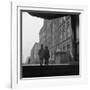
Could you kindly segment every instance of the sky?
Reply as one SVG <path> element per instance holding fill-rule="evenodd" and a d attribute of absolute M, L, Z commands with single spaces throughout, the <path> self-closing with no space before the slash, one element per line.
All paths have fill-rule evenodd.
<path fill-rule="evenodd" d="M 43 25 L 43 19 L 41 18 L 37 18 L 39 17 L 32 16 L 26 12 L 23 12 L 22 15 L 22 52 L 23 50 L 22 55 L 22 62 L 25 63 L 27 59 L 28 56 L 30 56 L 31 50 L 35 42 L 39 42 L 39 32 Z"/>

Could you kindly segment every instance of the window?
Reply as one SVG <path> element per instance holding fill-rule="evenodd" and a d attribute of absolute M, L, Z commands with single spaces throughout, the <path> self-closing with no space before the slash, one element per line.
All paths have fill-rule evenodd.
<path fill-rule="evenodd" d="M 65 46 L 63 46 L 63 50 L 65 51 Z"/>
<path fill-rule="evenodd" d="M 70 50 L 70 44 L 67 44 L 67 50 Z"/>

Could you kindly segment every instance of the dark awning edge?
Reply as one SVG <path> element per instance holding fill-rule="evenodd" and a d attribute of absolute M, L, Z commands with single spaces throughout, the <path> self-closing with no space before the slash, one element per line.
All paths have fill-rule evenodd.
<path fill-rule="evenodd" d="M 26 12 L 33 16 L 34 16 L 41 18 L 48 19 L 53 19 L 65 16 L 75 15 L 79 15 L 81 13 L 77 12 L 61 12 L 57 11 L 59 12 L 53 11 L 44 11 L 30 10 L 22 10 L 22 12 Z"/>

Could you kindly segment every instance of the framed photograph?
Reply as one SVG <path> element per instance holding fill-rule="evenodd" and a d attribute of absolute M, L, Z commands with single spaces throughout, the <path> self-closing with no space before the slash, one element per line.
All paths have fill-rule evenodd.
<path fill-rule="evenodd" d="M 82 54 L 81 50 L 82 46 L 82 38 L 81 40 L 82 35 L 82 31 L 85 29 L 83 21 L 85 17 L 85 11 L 86 9 L 82 7 L 78 8 L 79 7 L 73 7 L 63 6 L 56 8 L 58 7 L 53 7 L 53 5 L 50 6 L 52 7 L 43 6 L 39 6 L 35 5 L 33 6 L 27 3 L 19 3 L 13 2 L 15 3 L 11 3 L 11 35 L 12 41 L 11 39 L 12 49 L 12 54 L 11 67 L 12 69 L 11 86 L 14 87 L 30 86 L 30 84 L 35 85 L 38 83 L 38 85 L 42 85 L 40 83 L 45 81 L 38 82 L 37 78 L 43 80 L 47 79 L 51 79 L 48 81 L 51 82 L 50 80 L 54 78 L 55 79 L 60 79 L 63 84 L 68 82 L 71 83 L 70 81 L 71 79 L 73 83 L 77 83 L 83 76 L 84 78 L 85 72 L 83 75 L 83 63 L 87 63 L 82 59 Z M 70 79 L 65 82 L 64 82 L 66 78 Z M 84 65 L 84 70 L 86 69 Z"/>

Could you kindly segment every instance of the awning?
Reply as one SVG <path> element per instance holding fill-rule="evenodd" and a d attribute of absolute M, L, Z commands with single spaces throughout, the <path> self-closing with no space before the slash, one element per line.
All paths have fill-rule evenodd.
<path fill-rule="evenodd" d="M 31 10 L 27 10 L 24 12 L 28 12 L 30 15 L 35 16 L 40 18 L 49 19 L 53 19 L 65 16 L 76 15 L 80 14 L 81 13 L 69 12 L 63 12 L 49 11 L 43 11 Z"/>

